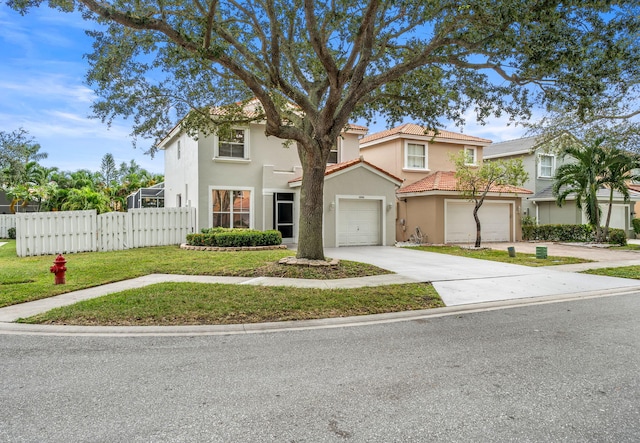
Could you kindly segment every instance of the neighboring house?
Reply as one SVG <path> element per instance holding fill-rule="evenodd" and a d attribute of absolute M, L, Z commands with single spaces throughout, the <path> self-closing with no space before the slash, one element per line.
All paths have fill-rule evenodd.
<path fill-rule="evenodd" d="M 452 157 L 464 150 L 470 164 L 480 166 L 483 160 L 483 152 L 491 144 L 490 140 L 447 131 L 425 132 L 424 128 L 415 124 L 404 124 L 395 128 L 366 136 L 360 140 L 360 151 L 365 160 L 402 179 L 405 183 L 397 192 L 396 240 L 408 241 L 418 227 L 429 243 L 459 243 L 475 241 L 476 229 L 473 213 L 474 204 L 461 197 L 455 178 L 455 165 Z M 513 187 L 496 187 L 491 190 L 479 212 L 482 228 L 482 241 L 514 241 L 521 238 L 520 219 L 522 197 L 532 193 L 526 189 Z"/>
<path fill-rule="evenodd" d="M 587 223 L 586 214 L 577 207 L 574 196 L 569 196 L 561 208 L 556 203 L 556 199 L 552 194 L 552 187 L 557 167 L 572 160 L 556 154 L 549 144 L 538 143 L 538 137 L 528 137 L 519 139 L 496 143 L 484 149 L 484 159 L 489 161 L 499 159 L 521 159 L 530 177 L 523 187 L 534 191 L 534 195 L 522 199 L 522 215 L 534 218 L 538 224 L 582 224 Z M 634 211 L 634 203 L 640 195 L 630 188 L 632 196 L 630 202 L 625 202 L 623 196 L 618 192 L 614 192 L 613 209 L 611 218 L 610 227 L 622 229 L 629 232 Z M 603 216 L 606 217 L 608 210 L 609 193 L 608 189 L 602 189 L 598 194 Z"/>
<path fill-rule="evenodd" d="M 260 230 L 275 229 L 281 231 L 285 244 L 298 242 L 298 229 L 301 165 L 295 145 L 285 145 L 283 140 L 265 135 L 264 123 L 252 123 L 244 126 L 237 126 L 224 140 L 214 134 L 195 138 L 188 136 L 178 124 L 159 144 L 159 148 L 164 150 L 165 166 L 165 207 L 191 206 L 197 209 L 198 230 L 209 227 L 246 227 Z M 394 191 L 400 184 L 400 180 L 360 160 L 359 139 L 368 132 L 366 127 L 350 125 L 339 138 L 329 160 L 335 167 L 329 167 L 324 191 L 325 209 L 324 241 L 326 245 L 335 246 L 362 244 L 388 245 L 393 243 L 395 214 Z"/>
<path fill-rule="evenodd" d="M 141 188 L 127 197 L 127 209 L 144 208 L 160 208 L 164 207 L 164 182 L 145 188 Z"/>
<path fill-rule="evenodd" d="M 638 183 L 634 181 L 634 182 L 629 183 L 628 186 L 629 190 L 634 193 L 634 197 L 636 195 L 640 195 L 640 183 Z M 640 213 L 640 199 L 639 201 L 635 201 L 634 204 L 631 214 L 631 219 L 636 218 L 638 218 Z"/>
<path fill-rule="evenodd" d="M 0 189 L 0 214 L 12 214 L 11 205 L 11 201 L 8 197 L 5 191 Z M 16 212 L 37 212 L 38 208 L 37 203 L 29 202 L 26 205 L 22 204 L 14 207 Z"/>

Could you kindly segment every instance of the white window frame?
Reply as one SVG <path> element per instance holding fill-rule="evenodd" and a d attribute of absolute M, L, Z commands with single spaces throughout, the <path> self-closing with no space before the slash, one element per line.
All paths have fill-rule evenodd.
<path fill-rule="evenodd" d="M 336 152 L 336 161 L 334 162 L 330 162 L 328 158 L 327 164 L 329 165 L 336 164 L 340 163 L 341 159 L 340 160 L 341 154 L 341 140 L 342 139 L 338 138 L 334 147 L 330 152 L 330 156 L 332 152 Z"/>
<path fill-rule="evenodd" d="M 465 158 L 465 165 L 474 166 L 478 165 L 477 164 L 477 147 L 467 146 L 463 148 L 463 150 Z M 469 157 L 468 155 L 469 151 L 471 153 L 472 161 L 472 162 L 467 161 Z"/>
<path fill-rule="evenodd" d="M 538 178 L 542 178 L 549 179 L 553 178 L 555 172 L 556 166 L 556 159 L 555 155 L 551 154 L 539 154 L 538 159 Z M 543 157 L 545 158 L 549 158 L 551 159 L 551 163 L 550 168 L 551 168 L 550 175 L 543 175 L 542 168 L 543 167 L 542 162 Z"/>
<path fill-rule="evenodd" d="M 209 227 L 213 227 L 213 190 L 231 191 L 229 192 L 238 191 L 250 191 L 249 219 L 249 229 L 254 229 L 255 205 L 255 197 L 256 199 L 255 189 L 252 187 L 245 187 L 223 186 L 209 186 L 209 204 L 208 208 L 209 218 Z M 231 205 L 230 210 L 230 220 L 233 224 L 233 205 Z"/>
<path fill-rule="evenodd" d="M 412 141 L 407 140 L 404 144 L 404 166 L 403 170 L 414 171 L 428 171 L 428 144 L 424 142 Z M 424 147 L 424 168 L 414 167 L 409 167 L 409 145 L 416 145 Z"/>
<path fill-rule="evenodd" d="M 214 136 L 214 161 L 239 162 L 246 162 L 250 160 L 250 136 L 248 127 L 232 127 L 231 130 L 240 130 L 244 132 L 244 150 L 243 157 L 236 157 L 220 156 L 220 139 L 217 133 Z"/>

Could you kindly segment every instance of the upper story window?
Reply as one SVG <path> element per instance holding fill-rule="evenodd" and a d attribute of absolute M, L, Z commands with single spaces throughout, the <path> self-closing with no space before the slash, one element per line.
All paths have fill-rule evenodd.
<path fill-rule="evenodd" d="M 474 147 L 465 147 L 464 150 L 465 160 L 465 164 L 468 165 L 476 165 L 477 163 L 477 149 Z"/>
<path fill-rule="evenodd" d="M 177 159 L 180 159 L 181 157 L 181 142 L 179 139 L 177 142 Z"/>
<path fill-rule="evenodd" d="M 406 142 L 405 147 L 405 169 L 427 169 L 427 146 L 423 144 Z"/>
<path fill-rule="evenodd" d="M 331 149 L 329 156 L 327 160 L 327 164 L 335 164 L 339 163 L 339 140 Z"/>
<path fill-rule="evenodd" d="M 240 159 L 249 159 L 248 129 L 238 128 L 232 128 L 232 129 L 220 131 L 216 136 L 215 141 L 215 158 Z"/>
<path fill-rule="evenodd" d="M 542 154 L 539 156 L 538 169 L 538 178 L 552 178 L 555 172 L 555 155 Z"/>

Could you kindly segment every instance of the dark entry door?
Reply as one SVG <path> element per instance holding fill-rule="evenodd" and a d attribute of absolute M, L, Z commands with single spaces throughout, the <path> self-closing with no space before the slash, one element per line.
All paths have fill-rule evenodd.
<path fill-rule="evenodd" d="M 281 232 L 283 239 L 293 239 L 294 233 L 294 193 L 274 193 L 274 209 L 275 207 L 274 221 L 275 229 Z"/>

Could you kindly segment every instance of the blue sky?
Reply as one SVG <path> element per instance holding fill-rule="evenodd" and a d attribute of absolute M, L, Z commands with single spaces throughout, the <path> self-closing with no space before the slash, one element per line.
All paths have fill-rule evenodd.
<path fill-rule="evenodd" d="M 46 7 L 34 8 L 25 16 L 20 15 L 1 2 L 0 10 L 0 131 L 11 131 L 21 127 L 27 130 L 50 156 L 42 164 L 49 167 L 55 166 L 66 171 L 81 169 L 99 170 L 103 155 L 111 152 L 118 164 L 133 159 L 150 172 L 163 173 L 163 152 L 157 153 L 153 159 L 144 153 L 151 141 L 139 140 L 135 150 L 131 142 L 131 124 L 124 120 L 117 121 L 109 128 L 99 120 L 90 118 L 90 106 L 96 95 L 83 82 L 89 65 L 83 56 L 91 51 L 91 40 L 83 31 L 94 23 L 84 21 L 78 13 L 67 14 Z M 484 126 L 475 125 L 471 116 L 464 130 L 466 134 L 487 138 L 496 142 L 520 137 L 525 133 L 522 127 L 507 126 L 506 120 L 495 120 Z M 385 129 L 383 122 L 369 126 L 371 133 Z M 450 125 L 442 129 L 459 132 L 457 127 Z"/>

